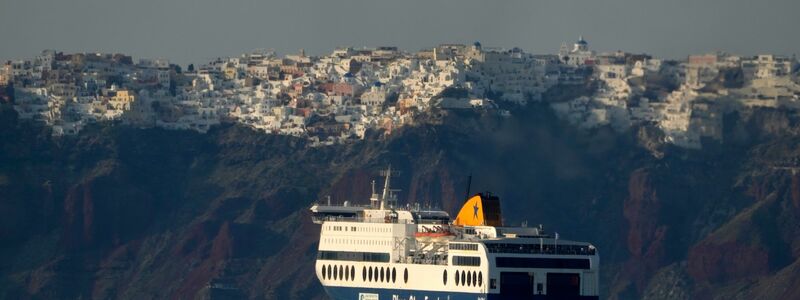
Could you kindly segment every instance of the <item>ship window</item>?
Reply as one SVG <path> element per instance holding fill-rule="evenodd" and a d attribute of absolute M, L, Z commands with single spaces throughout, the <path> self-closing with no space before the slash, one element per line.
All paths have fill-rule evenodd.
<path fill-rule="evenodd" d="M 476 244 L 453 243 L 452 243 L 449 244 L 449 249 L 452 250 L 475 251 L 478 251 L 478 245 Z"/>
<path fill-rule="evenodd" d="M 367 274 L 366 267 L 362 267 L 362 279 L 363 281 L 367 281 Z"/>
<path fill-rule="evenodd" d="M 339 266 L 339 278 L 343 280 L 345 279 L 344 272 L 344 268 L 346 267 L 342 266 Z"/>
<path fill-rule="evenodd" d="M 497 267 L 506 268 L 535 268 L 558 269 L 590 269 L 590 261 L 587 259 L 566 259 L 544 258 L 532 258 L 510 257 L 496 257 L 496 263 Z"/>
<path fill-rule="evenodd" d="M 455 273 L 455 282 L 458 287 L 460 284 L 460 273 L 461 272 L 457 271 Z"/>
<path fill-rule="evenodd" d="M 374 262 L 389 262 L 390 258 L 389 253 L 358 252 L 336 251 L 323 251 L 318 252 L 318 259 L 323 260 L 355 261 Z"/>
<path fill-rule="evenodd" d="M 396 281 L 396 268 L 392 268 L 392 282 L 395 283 Z"/>
<path fill-rule="evenodd" d="M 446 285 L 447 283 L 447 270 L 444 270 L 443 273 L 443 285 Z"/>
<path fill-rule="evenodd" d="M 350 271 L 350 277 L 354 282 L 355 278 L 355 267 L 353 266 L 351 266 Z"/>
<path fill-rule="evenodd" d="M 408 270 L 406 269 L 404 269 L 404 283 L 407 283 L 408 281 Z"/>
<path fill-rule="evenodd" d="M 327 267 L 327 275 L 328 279 L 331 279 L 332 277 L 332 268 L 329 264 Z"/>
<path fill-rule="evenodd" d="M 379 281 L 379 271 L 377 267 L 374 267 L 375 281 Z"/>
<path fill-rule="evenodd" d="M 349 273 L 349 268 L 348 268 L 345 266 L 343 267 L 344 271 L 344 276 L 345 280 L 349 281 L 350 279 Z"/>
<path fill-rule="evenodd" d="M 383 266 L 380 270 L 380 281 L 383 282 L 384 282 L 385 277 L 384 276 L 384 270 Z"/>
<path fill-rule="evenodd" d="M 326 279 L 327 278 L 326 273 L 326 267 L 324 264 L 322 267 L 322 272 L 321 272 L 323 279 Z"/>
<path fill-rule="evenodd" d="M 541 244 L 526 244 L 504 243 L 486 243 L 487 250 L 491 253 L 512 253 L 535 254 L 558 254 L 581 255 L 596 255 L 596 248 L 590 245 L 563 245 Z"/>
<path fill-rule="evenodd" d="M 478 285 L 477 282 L 477 276 L 476 271 L 473 271 L 472 274 L 472 284 L 473 286 L 477 286 Z"/>
<path fill-rule="evenodd" d="M 478 284 L 476 285 L 481 286 L 482 286 L 483 282 L 482 273 L 483 272 L 478 273 Z"/>
<path fill-rule="evenodd" d="M 334 280 L 338 280 L 338 276 L 337 269 L 338 271 L 338 266 L 334 266 L 333 271 L 333 276 Z"/>
<path fill-rule="evenodd" d="M 370 267 L 368 272 L 369 274 L 369 281 L 373 281 L 373 269 L 371 268 Z"/>
<path fill-rule="evenodd" d="M 457 256 L 453 256 L 452 264 L 456 266 L 480 266 L 480 257 Z"/>
<path fill-rule="evenodd" d="M 472 286 L 472 277 L 470 272 L 467 272 L 466 279 L 466 285 L 471 286 Z"/>

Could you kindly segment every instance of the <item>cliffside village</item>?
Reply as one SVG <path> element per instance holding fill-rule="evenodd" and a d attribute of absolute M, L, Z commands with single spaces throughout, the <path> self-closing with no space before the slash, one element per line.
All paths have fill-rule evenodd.
<path fill-rule="evenodd" d="M 6 62 L 0 70 L 0 100 L 12 103 L 20 118 L 41 121 L 52 127 L 53 135 L 72 135 L 93 122 L 121 122 L 130 126 L 205 131 L 221 122 L 237 122 L 264 132 L 307 138 L 314 146 L 329 145 L 363 139 L 368 130 L 382 130 L 387 135 L 400 126 L 413 124 L 415 115 L 433 109 L 478 109 L 509 115 L 515 107 L 546 100 L 559 116 L 582 128 L 609 126 L 622 131 L 638 123 L 652 123 L 665 133 L 664 141 L 686 148 L 701 148 L 703 139 L 722 139 L 722 115 L 744 107 L 762 106 L 800 110 L 800 86 L 797 79 L 798 63 L 797 58 L 768 55 L 745 57 L 720 53 L 689 56 L 685 61 L 660 60 L 647 55 L 618 52 L 597 54 L 582 37 L 571 46 L 563 45 L 558 54 L 534 55 L 517 48 L 501 49 L 484 47 L 478 42 L 471 45 L 446 44 L 412 53 L 401 51 L 397 47 L 339 48 L 324 56 L 309 56 L 303 52 L 279 57 L 272 51 L 261 50 L 230 58 L 220 58 L 198 67 L 191 65 L 184 69 L 163 59 L 134 59 L 122 54 L 80 53 L 68 54 L 47 49 L 33 59 Z M 542 96 L 553 87 L 578 88 L 592 87 L 589 95 L 557 100 Z"/>

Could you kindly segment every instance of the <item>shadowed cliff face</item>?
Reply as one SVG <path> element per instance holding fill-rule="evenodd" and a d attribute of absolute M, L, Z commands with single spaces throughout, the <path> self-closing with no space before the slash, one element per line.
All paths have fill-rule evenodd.
<path fill-rule="evenodd" d="M 401 171 L 392 184 L 402 190 L 400 202 L 442 207 L 454 214 L 464 199 L 467 175 L 473 174 L 472 192 L 489 191 L 500 196 L 506 224 L 538 223 L 568 239 L 591 241 L 599 248 L 603 260 L 601 285 L 604 298 L 622 299 L 657 298 L 784 298 L 798 295 L 795 287 L 800 283 L 800 233 L 797 218 L 800 213 L 800 176 L 772 167 L 800 157 L 797 116 L 770 110 L 749 112 L 726 117 L 726 141 L 697 152 L 656 144 L 657 128 L 641 127 L 620 135 L 607 127 L 584 133 L 561 122 L 546 108 L 533 106 L 505 119 L 490 113 L 449 111 L 421 117 L 418 126 L 403 128 L 382 139 L 377 133 L 362 143 L 309 149 L 303 141 L 289 137 L 270 136 L 235 126 L 221 126 L 204 135 L 189 132 L 133 129 L 121 126 L 95 126 L 74 137 L 51 138 L 43 128 L 20 122 L 5 106 L 0 112 L 0 247 L 0 298 L 228 298 L 325 299 L 313 269 L 319 232 L 306 211 L 312 202 L 330 197 L 333 202 L 367 203 L 378 170 L 388 164 Z"/>
<path fill-rule="evenodd" d="M 628 222 L 627 246 L 631 256 L 625 267 L 626 271 L 638 278 L 635 283 L 639 290 L 643 289 L 647 277 L 664 264 L 666 252 L 665 245 L 671 242 L 666 239 L 670 228 L 665 221 L 661 219 L 659 215 L 664 208 L 648 172 L 639 168 L 631 174 L 629 184 L 629 195 L 624 204 L 623 214 Z"/>
<path fill-rule="evenodd" d="M 791 188 L 791 193 L 793 208 L 794 208 L 796 213 L 800 214 L 800 172 L 795 172 L 792 177 Z"/>

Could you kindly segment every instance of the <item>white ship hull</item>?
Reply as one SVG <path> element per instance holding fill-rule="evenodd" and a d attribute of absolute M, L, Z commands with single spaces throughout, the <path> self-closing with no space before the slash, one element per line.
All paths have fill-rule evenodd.
<path fill-rule="evenodd" d="M 594 246 L 588 243 L 563 240 L 545 234 L 541 228 L 503 227 L 498 198 L 479 193 L 467 200 L 454 222 L 444 211 L 424 211 L 399 208 L 390 188 L 388 175 L 381 197 L 373 191 L 370 206 L 355 207 L 348 205 L 339 206 L 316 204 L 311 209 L 314 222 L 322 225 L 315 272 L 327 293 L 335 300 L 452 300 L 463 299 L 478 300 L 501 299 L 598 299 L 599 256 Z"/>
<path fill-rule="evenodd" d="M 472 274 L 486 274 L 497 273 L 499 278 L 499 269 L 495 272 L 474 268 L 397 264 L 371 264 L 317 260 L 317 275 L 331 299 L 342 300 L 370 300 L 374 299 L 405 300 L 459 300 L 463 299 L 476 300 L 503 299 L 600 299 L 596 296 L 564 295 L 553 296 L 536 295 L 534 285 L 531 285 L 530 293 L 523 293 L 517 292 L 501 294 L 499 288 L 492 293 L 486 278 L 482 275 L 480 280 L 474 278 Z M 336 271 L 342 270 L 343 279 L 337 274 L 335 279 L 322 275 L 323 270 L 329 267 L 335 267 Z M 455 283 L 455 272 L 469 273 L 469 283 L 464 284 L 467 280 L 460 278 L 460 285 Z M 537 273 L 546 278 L 546 273 L 558 271 L 541 269 L 533 271 L 535 279 Z M 373 281 L 369 277 L 369 273 L 364 271 L 369 268 L 373 268 Z M 355 276 L 344 274 L 352 269 Z M 381 270 L 384 270 L 383 281 L 380 275 Z M 407 282 L 404 274 L 408 270 Z M 446 269 L 448 278 L 443 275 Z M 391 277 L 392 272 L 397 275 Z M 374 271 L 377 267 L 378 272 Z M 521 270 L 512 270 L 516 272 Z"/>

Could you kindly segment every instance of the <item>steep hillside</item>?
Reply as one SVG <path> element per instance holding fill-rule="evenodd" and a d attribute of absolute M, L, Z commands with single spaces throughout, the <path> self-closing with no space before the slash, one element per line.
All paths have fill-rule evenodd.
<path fill-rule="evenodd" d="M 710 144 L 701 151 L 678 149 L 658 143 L 657 130 L 645 126 L 620 135 L 608 128 L 582 132 L 557 119 L 548 108 L 534 105 L 505 118 L 492 113 L 444 111 L 420 118 L 419 126 L 404 128 L 383 139 L 377 132 L 361 143 L 309 149 L 301 139 L 266 135 L 241 127 L 227 125 L 212 129 L 208 134 L 108 125 L 91 127 L 74 137 L 52 138 L 44 128 L 18 120 L 5 105 L 0 112 L 0 277 L 0 299 L 69 298 L 222 298 L 325 299 L 323 292 L 312 271 L 319 228 L 310 222 L 306 207 L 329 194 L 334 201 L 365 202 L 376 170 L 389 163 L 403 172 L 393 184 L 403 190 L 400 201 L 439 206 L 453 212 L 461 205 L 468 174 L 473 174 L 473 191 L 488 190 L 502 197 L 506 223 L 539 223 L 566 238 L 591 241 L 599 247 L 603 259 L 602 284 L 604 299 L 757 298 L 797 298 L 800 281 L 800 226 L 800 175 L 773 167 L 790 165 L 800 157 L 799 117 L 782 111 L 760 110 L 726 116 L 724 142 Z"/>

